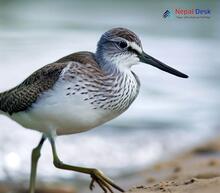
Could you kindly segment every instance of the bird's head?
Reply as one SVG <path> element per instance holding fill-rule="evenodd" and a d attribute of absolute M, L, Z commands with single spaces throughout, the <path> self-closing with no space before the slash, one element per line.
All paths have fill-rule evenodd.
<path fill-rule="evenodd" d="M 102 35 L 98 43 L 97 47 L 96 56 L 100 65 L 101 65 L 108 70 L 108 68 L 112 68 L 116 67 L 121 70 L 130 69 L 131 66 L 136 64 L 140 62 L 146 63 L 158 68 L 169 73 L 183 78 L 187 78 L 188 76 L 170 67 L 156 59 L 150 56 L 143 51 L 141 42 L 137 35 L 133 32 L 125 28 L 113 28 Z"/>

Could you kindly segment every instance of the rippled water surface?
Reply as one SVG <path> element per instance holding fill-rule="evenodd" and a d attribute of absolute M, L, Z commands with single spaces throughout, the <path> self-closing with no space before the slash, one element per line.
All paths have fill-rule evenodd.
<path fill-rule="evenodd" d="M 219 29 L 217 22 L 220 16 L 217 12 L 219 5 L 216 1 L 200 3 L 196 1 L 194 5 L 176 1 L 167 1 L 159 4 L 142 1 L 136 3 L 130 0 L 123 4 L 123 10 L 117 1 L 105 3 L 101 1 L 76 2 L 72 1 L 10 1 L 0 1 L 0 90 L 3 91 L 16 85 L 29 75 L 33 71 L 70 53 L 81 50 L 95 51 L 97 41 L 102 33 L 112 27 L 119 26 L 127 27 L 139 34 L 145 51 L 151 55 L 189 75 L 190 79 L 180 79 L 147 65 L 141 64 L 133 67 L 133 71 L 138 75 L 141 81 L 141 90 L 139 96 L 130 108 L 122 115 L 116 119 L 91 131 L 75 135 L 58 137 L 57 146 L 60 157 L 68 163 L 72 164 L 97 167 L 116 175 L 122 172 L 136 170 L 162 159 L 169 158 L 172 154 L 180 152 L 215 135 L 219 132 L 220 84 Z M 29 170 L 31 150 L 37 143 L 41 135 L 34 131 L 24 129 L 4 116 L 0 116 L 1 131 L 0 136 L 0 178 L 16 178 L 17 175 L 27 177 Z M 179 7 L 191 8 L 196 5 L 212 9 L 211 19 L 181 19 L 174 18 L 162 19 L 163 10 Z M 73 173 L 56 170 L 52 165 L 52 159 L 50 146 L 47 142 L 43 150 L 38 172 L 42 176 L 53 177 L 70 177 Z"/>

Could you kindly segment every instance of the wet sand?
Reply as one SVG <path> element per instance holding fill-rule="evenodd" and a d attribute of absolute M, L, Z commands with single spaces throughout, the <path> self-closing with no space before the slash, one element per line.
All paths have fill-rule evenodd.
<path fill-rule="evenodd" d="M 191 180 L 185 181 L 171 181 L 158 183 L 152 186 L 141 186 L 128 191 L 128 192 L 133 193 L 159 193 L 163 192 L 174 193 L 216 193 L 220 192 L 220 177 L 216 177 L 218 178 L 202 179 L 196 179 L 192 178 Z"/>
<path fill-rule="evenodd" d="M 153 167 L 144 171 L 141 174 L 145 180 L 145 183 L 134 188 L 132 188 L 126 192 L 133 193 L 157 193 L 161 192 L 180 193 L 216 193 L 220 192 L 220 138 L 217 138 L 204 145 L 202 145 L 172 160 L 154 165 Z"/>

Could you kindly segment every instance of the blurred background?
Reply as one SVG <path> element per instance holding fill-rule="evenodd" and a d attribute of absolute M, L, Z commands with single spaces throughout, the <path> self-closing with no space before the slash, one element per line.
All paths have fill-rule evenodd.
<path fill-rule="evenodd" d="M 220 47 L 219 40 L 220 28 L 219 24 L 220 16 L 220 1 L 174 1 L 170 0 L 162 1 L 131 0 L 123 1 L 108 1 L 96 0 L 92 1 L 56 0 L 0 0 L 0 92 L 8 89 L 18 84 L 35 70 L 64 56 L 77 51 L 86 50 L 94 52 L 96 48 L 96 44 L 102 33 L 113 27 L 126 27 L 137 33 L 142 41 L 145 52 L 173 67 L 189 75 L 189 79 L 181 79 L 144 64 L 133 67 L 133 71 L 139 76 L 142 85 L 139 96 L 130 108 L 122 115 L 116 119 L 91 131 L 75 135 L 57 137 L 57 147 L 61 159 L 67 163 L 83 166 L 96 167 L 103 170 L 114 178 L 134 173 L 164 159 L 168 159 L 174 155 L 182 152 L 219 134 L 220 128 L 220 92 L 219 88 L 220 80 L 220 59 L 219 55 Z M 16 183 L 27 182 L 29 177 L 31 149 L 37 145 L 41 133 L 25 129 L 3 116 L 0 116 L 1 131 L 0 136 L 0 181 L 10 181 Z M 50 146 L 47 142 L 43 148 L 39 165 L 38 176 L 38 181 L 73 181 L 74 185 L 78 181 L 89 180 L 88 176 L 59 170 L 53 167 Z M 176 8 L 187 9 L 210 9 L 212 14 L 207 18 L 176 18 L 174 11 Z M 171 13 L 171 17 L 163 18 L 163 14 L 168 9 Z"/>

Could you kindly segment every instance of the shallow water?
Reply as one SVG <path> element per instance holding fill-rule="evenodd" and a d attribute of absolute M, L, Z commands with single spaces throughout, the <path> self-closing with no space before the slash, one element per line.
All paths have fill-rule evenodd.
<path fill-rule="evenodd" d="M 8 3 L 2 0 L 0 8 L 1 17 L 0 22 L 0 91 L 6 90 L 19 83 L 32 72 L 42 66 L 70 53 L 81 50 L 95 51 L 96 43 L 102 33 L 112 27 L 123 26 L 130 28 L 139 34 L 145 51 L 169 65 L 178 69 L 189 75 L 190 79 L 181 79 L 160 71 L 150 66 L 142 64 L 133 67 L 133 71 L 139 76 L 142 84 L 140 94 L 129 110 L 116 119 L 98 128 L 88 132 L 76 135 L 59 137 L 57 141 L 57 146 L 60 157 L 68 163 L 87 166 L 98 167 L 104 170 L 108 173 L 117 175 L 129 171 L 133 171 L 154 163 L 159 160 L 168 158 L 172 155 L 180 152 L 214 136 L 219 132 L 219 122 L 220 94 L 219 85 L 220 81 L 219 70 L 219 27 L 216 23 L 220 15 L 215 11 L 219 4 L 213 0 L 212 4 L 204 1 L 202 5 L 198 3 L 194 5 L 212 8 L 213 13 L 210 19 L 179 20 L 175 18 L 169 18 L 172 20 L 164 20 L 161 16 L 165 9 L 179 7 L 192 7 L 192 5 L 168 1 L 160 4 L 151 4 L 141 1 L 135 5 L 131 0 L 125 5 L 124 12 L 117 5 L 117 0 L 104 5 L 100 0 L 93 3 L 79 3 L 68 1 L 64 3 L 47 1 L 43 2 L 39 1 L 28 2 L 24 1 Z M 1 116 L 0 153 L 0 178 L 17 179 L 17 175 L 26 179 L 29 173 L 30 157 L 31 150 L 37 143 L 40 137 L 39 133 L 25 129 L 5 117 Z M 74 175 L 70 172 L 58 171 L 52 165 L 51 148 L 47 142 L 43 149 L 39 169 L 39 175 L 47 177 L 51 179 L 57 177 L 70 177 Z"/>

